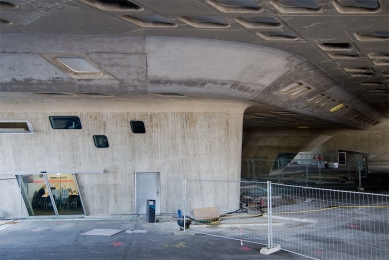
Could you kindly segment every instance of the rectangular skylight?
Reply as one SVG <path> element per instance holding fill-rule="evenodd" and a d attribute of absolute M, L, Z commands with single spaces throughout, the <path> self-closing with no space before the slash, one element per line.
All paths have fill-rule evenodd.
<path fill-rule="evenodd" d="M 99 73 L 102 71 L 101 70 L 92 64 L 92 63 L 85 59 L 81 57 L 56 57 L 55 59 L 63 65 L 74 73 L 77 74 L 95 73 Z"/>

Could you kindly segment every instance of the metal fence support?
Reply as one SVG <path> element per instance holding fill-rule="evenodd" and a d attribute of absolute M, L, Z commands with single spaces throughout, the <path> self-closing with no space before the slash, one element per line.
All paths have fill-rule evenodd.
<path fill-rule="evenodd" d="M 308 175 L 309 169 L 309 165 L 307 162 L 306 167 L 306 186 L 308 186 Z"/>
<path fill-rule="evenodd" d="M 183 182 L 183 204 L 184 208 L 183 211 L 184 209 L 183 224 L 183 230 L 185 233 L 186 229 L 186 179 L 184 179 Z"/>
<path fill-rule="evenodd" d="M 267 181 L 267 205 L 268 225 L 268 246 L 261 249 L 260 252 L 262 254 L 268 255 L 278 251 L 282 249 L 280 245 L 273 245 L 273 241 L 272 222 L 272 196 L 271 185 L 271 181 Z"/>

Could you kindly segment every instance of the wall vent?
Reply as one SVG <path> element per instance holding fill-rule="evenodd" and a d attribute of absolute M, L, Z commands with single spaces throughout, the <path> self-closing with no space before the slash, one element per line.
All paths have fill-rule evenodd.
<path fill-rule="evenodd" d="M 82 1 L 99 9 L 107 11 L 142 11 L 143 9 L 142 7 L 129 1 L 125 0 L 82 0 Z"/>
<path fill-rule="evenodd" d="M 354 109 L 344 114 L 344 116 L 342 117 L 346 118 L 359 122 L 367 124 L 373 125 L 373 126 L 380 123 L 380 121 L 378 121 L 372 117 L 369 116 L 361 112 Z M 373 123 L 368 123 L 371 122 Z"/>
<path fill-rule="evenodd" d="M 281 28 L 282 26 L 282 24 L 278 21 L 272 17 L 247 17 L 243 18 L 241 17 L 237 17 L 239 18 L 235 18 L 235 21 L 247 28 L 254 28 L 252 29 L 259 28 Z"/>
<path fill-rule="evenodd" d="M 317 4 L 315 0 L 303 0 L 305 1 L 297 0 L 271 0 L 270 2 L 279 12 L 286 13 L 314 13 L 321 12 L 321 6 Z"/>
<path fill-rule="evenodd" d="M 34 133 L 34 131 L 31 122 L 23 120 L 0 120 L 0 134 L 30 134 Z"/>
<path fill-rule="evenodd" d="M 74 93 L 78 96 L 82 96 L 95 97 L 112 97 L 112 95 L 101 93 L 83 93 L 77 92 L 79 93 Z"/>
<path fill-rule="evenodd" d="M 37 93 L 32 93 L 38 95 L 52 96 L 67 97 L 74 96 L 73 94 L 69 93 L 53 92 L 41 92 Z"/>
<path fill-rule="evenodd" d="M 354 59 L 359 57 L 358 53 L 354 52 L 347 52 L 343 53 L 328 53 L 329 56 L 334 59 Z"/>
<path fill-rule="evenodd" d="M 296 98 L 300 96 L 304 95 L 310 92 L 315 89 L 313 87 L 303 82 L 295 82 L 281 89 L 278 93 L 289 97 L 290 98 Z"/>
<path fill-rule="evenodd" d="M 191 26 L 196 28 L 207 29 L 222 29 L 229 28 L 230 24 L 221 18 L 213 16 L 200 16 L 192 17 L 183 16 L 179 17 L 179 19 L 184 22 Z"/>
<path fill-rule="evenodd" d="M 333 0 L 333 4 L 336 10 L 340 13 L 375 13 L 381 11 L 381 9 L 378 0 Z"/>
<path fill-rule="evenodd" d="M 124 15 L 122 18 L 125 20 L 137 25 L 141 27 L 160 28 L 174 28 L 178 26 L 178 25 L 163 17 L 159 15 Z"/>
<path fill-rule="evenodd" d="M 7 10 L 19 8 L 17 7 L 19 6 L 12 3 L 4 1 L 0 1 L 0 10 Z"/>
<path fill-rule="evenodd" d="M 255 33 L 263 39 L 267 41 L 284 41 L 297 40 L 298 38 L 293 32 L 285 31 L 263 31 L 261 32 Z"/>
<path fill-rule="evenodd" d="M 211 5 L 220 11 L 226 13 L 257 13 L 262 11 L 261 7 L 258 4 L 251 0 L 217 0 L 219 1 L 211 0 L 207 0 L 207 3 Z"/>
<path fill-rule="evenodd" d="M 389 40 L 389 31 L 360 31 L 362 32 L 358 32 L 354 33 L 354 37 L 355 36 L 357 40 L 362 41 L 385 41 Z"/>
<path fill-rule="evenodd" d="M 185 97 L 187 96 L 182 94 L 176 93 L 153 93 L 153 95 L 164 97 Z"/>
<path fill-rule="evenodd" d="M 322 44 L 318 44 L 318 45 L 322 50 L 329 51 L 343 51 L 352 50 L 352 45 L 349 43 L 320 43 Z"/>

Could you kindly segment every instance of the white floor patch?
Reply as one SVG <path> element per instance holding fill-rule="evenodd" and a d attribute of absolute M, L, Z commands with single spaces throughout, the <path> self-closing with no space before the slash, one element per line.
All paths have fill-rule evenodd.
<path fill-rule="evenodd" d="M 81 235 L 86 235 L 103 236 L 112 236 L 119 233 L 123 231 L 124 230 L 108 229 L 94 229 L 87 232 L 80 234 Z"/>
<path fill-rule="evenodd" d="M 5 229 L 13 225 L 9 224 L 5 224 L 0 226 L 0 230 L 1 230 Z"/>
<path fill-rule="evenodd" d="M 126 233 L 147 233 L 147 230 L 127 230 Z"/>

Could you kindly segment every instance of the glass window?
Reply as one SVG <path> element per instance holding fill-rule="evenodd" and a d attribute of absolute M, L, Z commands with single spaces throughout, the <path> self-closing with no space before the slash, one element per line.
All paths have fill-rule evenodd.
<path fill-rule="evenodd" d="M 133 133 L 146 133 L 145 126 L 143 121 L 130 121 L 131 129 Z"/>
<path fill-rule="evenodd" d="M 32 125 L 29 121 L 24 121 L 10 120 L 8 121 L 0 120 L 0 133 L 9 134 L 30 134 L 34 132 Z"/>
<path fill-rule="evenodd" d="M 78 116 L 51 116 L 49 117 L 51 125 L 53 129 L 82 129 L 81 122 Z"/>
<path fill-rule="evenodd" d="M 108 148 L 109 146 L 108 140 L 106 136 L 104 135 L 94 135 L 93 137 L 95 146 L 98 148 Z"/>

